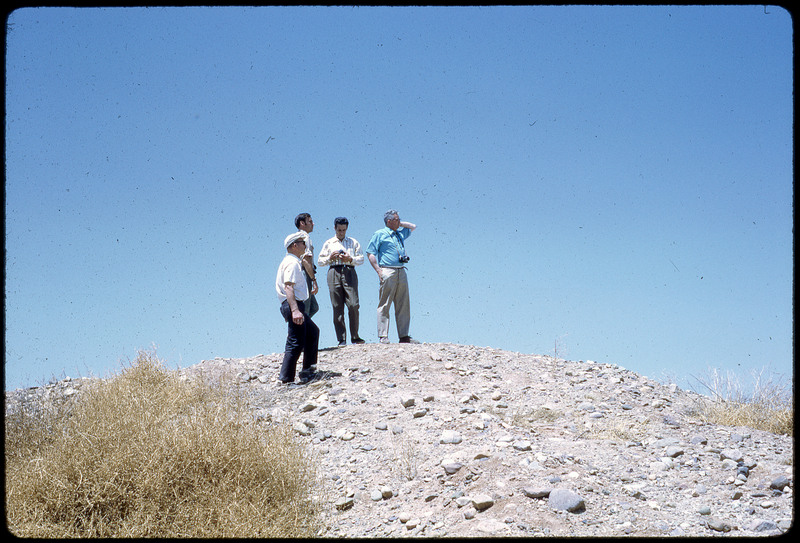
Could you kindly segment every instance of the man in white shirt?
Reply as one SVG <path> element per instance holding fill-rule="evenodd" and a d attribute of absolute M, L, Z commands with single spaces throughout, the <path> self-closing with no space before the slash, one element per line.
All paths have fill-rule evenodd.
<path fill-rule="evenodd" d="M 280 304 L 280 312 L 288 324 L 288 331 L 283 362 L 280 371 L 279 380 L 286 384 L 294 382 L 296 366 L 301 354 L 303 355 L 303 364 L 299 375 L 301 383 L 306 383 L 314 378 L 318 355 L 319 329 L 307 313 L 305 304 L 309 297 L 308 285 L 302 269 L 302 257 L 305 252 L 305 238 L 303 232 L 296 232 L 286 237 L 284 243 L 287 253 L 279 266 L 276 278 L 276 290 Z"/>
<path fill-rule="evenodd" d="M 353 238 L 345 236 L 350 222 L 344 217 L 338 217 L 334 220 L 335 236 L 325 242 L 319 254 L 318 261 L 319 266 L 330 266 L 327 275 L 327 280 L 333 313 L 333 321 L 339 347 L 346 345 L 346 331 L 343 308 L 347 307 L 351 341 L 354 344 L 363 344 L 364 340 L 359 337 L 359 311 L 358 278 L 354 267 L 363 264 L 364 256 L 359 242 Z"/>

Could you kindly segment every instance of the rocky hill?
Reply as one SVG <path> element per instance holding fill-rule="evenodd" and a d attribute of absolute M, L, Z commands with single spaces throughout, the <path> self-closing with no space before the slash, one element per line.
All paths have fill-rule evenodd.
<path fill-rule="evenodd" d="M 282 353 L 239 359 L 215 358 L 178 371 L 187 377 L 196 375 L 237 388 L 249 397 L 254 417 L 263 425 L 289 423 L 315 456 L 322 484 L 314 494 L 326 504 L 324 536 L 354 538 L 392 537 L 671 536 L 773 536 L 788 532 L 793 524 L 793 439 L 747 428 L 705 424 L 695 415 L 700 395 L 656 382 L 615 365 L 570 361 L 487 348 L 450 344 L 365 344 L 322 350 L 318 364 L 324 378 L 303 386 L 285 386 L 276 381 Z M 84 380 L 68 380 L 38 388 L 7 394 L 5 399 L 75 394 Z"/>
<path fill-rule="evenodd" d="M 701 422 L 695 415 L 700 396 L 613 365 L 570 361 L 487 348 L 449 344 L 366 344 L 327 349 L 320 352 L 319 369 L 328 373 L 324 378 L 304 386 L 287 386 L 275 382 L 283 354 L 261 355 L 244 359 L 213 359 L 182 370 L 188 375 L 199 371 L 211 378 L 226 375 L 250 396 L 257 417 L 266 424 L 288 422 L 315 453 L 324 485 L 318 494 L 328 505 L 325 537 L 686 536 L 771 536 L 787 532 L 793 524 L 793 438 L 741 427 L 727 427 Z"/>

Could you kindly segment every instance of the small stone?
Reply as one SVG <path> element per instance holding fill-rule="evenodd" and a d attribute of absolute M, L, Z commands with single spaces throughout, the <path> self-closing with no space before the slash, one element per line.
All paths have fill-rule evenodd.
<path fill-rule="evenodd" d="M 341 497 L 335 502 L 335 506 L 337 510 L 344 510 L 348 509 L 352 507 L 354 503 L 353 497 Z"/>
<path fill-rule="evenodd" d="M 732 527 L 727 523 L 723 521 L 711 518 L 709 518 L 706 524 L 709 529 L 720 532 L 727 532 L 731 531 Z"/>
<path fill-rule="evenodd" d="M 479 494 L 471 497 L 471 501 L 473 506 L 476 510 L 481 511 L 489 508 L 494 505 L 494 501 L 490 495 L 484 494 Z"/>
<path fill-rule="evenodd" d="M 303 436 L 308 436 L 311 432 L 309 427 L 302 423 L 295 423 L 293 426 L 294 431 Z"/>
<path fill-rule="evenodd" d="M 531 449 L 531 442 L 526 440 L 522 440 L 514 442 L 513 447 L 515 449 L 519 451 L 530 451 Z"/>
<path fill-rule="evenodd" d="M 770 488 L 779 490 L 783 491 L 785 487 L 790 484 L 790 480 L 785 476 L 781 475 L 775 479 L 770 483 Z"/>
<path fill-rule="evenodd" d="M 747 524 L 746 529 L 750 531 L 761 532 L 767 532 L 777 530 L 779 529 L 777 523 L 767 520 L 759 519 L 755 519 Z"/>
<path fill-rule="evenodd" d="M 675 458 L 679 456 L 684 454 L 684 449 L 678 446 L 673 445 L 667 447 L 665 451 L 665 456 L 672 458 Z"/>
<path fill-rule="evenodd" d="M 701 495 L 706 494 L 708 490 L 706 486 L 701 483 L 694 488 L 692 495 L 693 497 L 697 497 Z"/>
<path fill-rule="evenodd" d="M 440 443 L 445 444 L 456 444 L 461 443 L 462 439 L 461 435 L 457 432 L 453 430 L 445 430 L 442 434 L 440 438 Z"/>
<path fill-rule="evenodd" d="M 524 494 L 528 497 L 533 498 L 545 498 L 550 495 L 551 489 L 549 488 L 525 487 L 522 490 Z"/>
<path fill-rule="evenodd" d="M 725 460 L 727 459 L 737 463 L 743 460 L 743 455 L 741 451 L 737 449 L 725 449 L 720 452 L 720 459 Z"/>
<path fill-rule="evenodd" d="M 553 509 L 561 511 L 577 512 L 585 509 L 585 501 L 576 493 L 567 489 L 555 489 L 550 492 L 548 499 L 548 503 Z"/>
<path fill-rule="evenodd" d="M 475 527 L 475 529 L 480 532 L 490 535 L 495 535 L 502 532 L 506 530 L 506 523 L 500 521 L 496 519 L 482 519 Z"/>

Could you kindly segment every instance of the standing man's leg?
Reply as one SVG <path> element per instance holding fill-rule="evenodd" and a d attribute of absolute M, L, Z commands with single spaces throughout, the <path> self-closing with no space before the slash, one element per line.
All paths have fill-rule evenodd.
<path fill-rule="evenodd" d="M 295 378 L 296 366 L 298 360 L 303 350 L 305 342 L 305 329 L 303 325 L 297 325 L 293 322 L 288 302 L 284 301 L 281 305 L 280 310 L 282 315 L 288 324 L 287 337 L 283 361 L 278 378 L 283 382 L 293 382 Z M 298 306 L 303 312 L 303 302 L 298 301 Z"/>
<path fill-rule="evenodd" d="M 317 325 L 312 321 L 310 317 L 306 315 L 303 326 L 305 330 L 303 341 L 303 358 L 302 369 L 299 374 L 300 381 L 306 381 L 312 378 L 316 370 L 318 355 L 319 329 Z"/>
<path fill-rule="evenodd" d="M 399 339 L 405 338 L 409 336 L 410 320 L 410 300 L 406 269 L 402 268 L 397 270 L 397 283 L 394 297 L 395 317 L 398 334 Z"/>
<path fill-rule="evenodd" d="M 342 273 L 339 269 L 331 267 L 328 271 L 327 276 L 327 282 L 329 290 L 333 316 L 333 323 L 337 340 L 339 344 L 345 342 L 346 334 L 344 318 L 345 292 L 342 282 Z"/>
<path fill-rule="evenodd" d="M 359 334 L 359 313 L 358 278 L 357 273 L 353 267 L 345 267 L 342 276 L 342 285 L 344 296 L 344 300 L 347 307 L 351 341 L 355 342 L 360 339 Z"/>
<path fill-rule="evenodd" d="M 388 332 L 390 320 L 389 311 L 391 305 L 393 301 L 397 284 L 397 270 L 389 268 L 382 268 L 381 272 L 385 278 L 381 282 L 379 290 L 379 299 L 377 313 L 377 317 L 378 335 L 380 339 L 388 338 Z"/>

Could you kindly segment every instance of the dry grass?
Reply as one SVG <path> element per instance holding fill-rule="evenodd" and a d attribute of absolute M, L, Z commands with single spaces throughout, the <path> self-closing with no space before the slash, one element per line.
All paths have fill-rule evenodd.
<path fill-rule="evenodd" d="M 554 422 L 564 414 L 558 410 L 554 410 L 544 406 L 540 407 L 518 406 L 511 415 L 511 422 L 516 425 L 522 427 L 530 428 L 535 424 L 549 424 Z"/>
<path fill-rule="evenodd" d="M 747 393 L 736 375 L 732 373 L 721 373 L 715 369 L 710 371 L 707 377 L 695 378 L 703 389 L 711 395 L 702 398 L 696 413 L 700 419 L 708 422 L 732 426 L 742 426 L 774 433 L 793 436 L 793 390 L 789 390 L 785 385 L 778 384 L 771 377 L 765 377 L 764 372 L 753 374 L 752 392 Z"/>
<path fill-rule="evenodd" d="M 630 420 L 620 420 L 615 418 L 610 420 L 602 419 L 598 422 L 593 423 L 591 427 L 583 435 L 591 439 L 599 439 L 613 441 L 641 441 L 650 434 L 649 423 L 647 420 L 640 421 Z"/>
<path fill-rule="evenodd" d="M 419 457 L 419 449 L 418 445 L 409 439 L 397 436 L 393 436 L 392 443 L 392 467 L 404 478 L 409 481 L 414 480 L 418 473 Z"/>
<path fill-rule="evenodd" d="M 142 353 L 131 366 L 112 379 L 96 381 L 74 401 L 17 412 L 6 417 L 6 500 L 7 526 L 15 536 L 40 538 L 99 537 L 311 537 L 320 531 L 320 506 L 310 498 L 317 477 L 309 455 L 285 426 L 263 428 L 254 423 L 244 402 L 236 396 L 195 381 L 182 382 L 175 374 L 165 370 L 155 357 Z"/>

